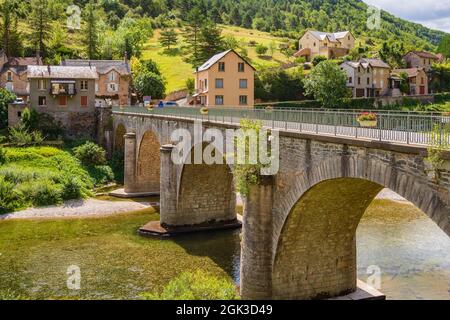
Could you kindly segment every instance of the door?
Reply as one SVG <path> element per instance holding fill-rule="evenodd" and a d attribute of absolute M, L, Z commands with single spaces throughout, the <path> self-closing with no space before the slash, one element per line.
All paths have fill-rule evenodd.
<path fill-rule="evenodd" d="M 420 86 L 420 95 L 424 95 L 425 93 L 425 86 Z"/>
<path fill-rule="evenodd" d="M 365 89 L 356 89 L 356 96 L 357 98 L 361 97 L 365 97 Z"/>

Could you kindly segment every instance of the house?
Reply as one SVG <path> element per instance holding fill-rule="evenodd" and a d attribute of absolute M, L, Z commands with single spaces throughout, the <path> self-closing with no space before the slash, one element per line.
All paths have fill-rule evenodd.
<path fill-rule="evenodd" d="M 110 102 L 113 105 L 131 105 L 131 89 L 132 77 L 130 64 L 126 56 L 124 60 L 63 60 L 60 65 L 65 66 L 88 67 L 95 67 L 97 71 L 98 77 L 95 84 L 95 90 L 96 102 L 98 106 L 104 106 Z"/>
<path fill-rule="evenodd" d="M 360 61 L 363 63 L 366 63 L 370 65 L 372 72 L 372 85 L 374 96 L 383 96 L 388 94 L 389 88 L 389 80 L 391 68 L 387 63 L 379 59 L 362 58 Z"/>
<path fill-rule="evenodd" d="M 196 73 L 194 104 L 198 104 L 208 106 L 254 106 L 254 84 L 255 68 L 237 53 L 233 50 L 227 50 L 214 56 L 197 69 Z"/>
<path fill-rule="evenodd" d="M 390 66 L 383 61 L 378 59 L 372 59 L 364 58 L 357 61 L 345 61 L 340 66 L 347 74 L 347 86 L 352 90 L 354 98 L 369 97 L 373 97 L 387 95 L 389 88 Z"/>
<path fill-rule="evenodd" d="M 406 69 L 396 69 L 392 70 L 392 78 L 399 78 L 404 72 L 408 75 L 410 90 L 409 95 L 423 95 L 428 94 L 428 77 L 424 69 L 420 68 L 410 68 Z"/>
<path fill-rule="evenodd" d="M 315 57 L 320 55 L 330 59 L 344 56 L 348 54 L 350 50 L 355 46 L 355 38 L 350 31 L 331 33 L 309 30 L 299 39 L 299 51 L 294 55 L 297 57 L 305 57 L 306 61 L 312 61 Z"/>
<path fill-rule="evenodd" d="M 38 57 L 12 57 L 8 58 L 3 51 L 0 54 L 0 86 L 15 94 L 18 98 L 22 98 L 25 102 L 28 101 L 29 93 L 28 83 L 27 78 L 27 67 L 33 65 L 42 65 L 42 59 Z"/>
<path fill-rule="evenodd" d="M 29 107 L 36 110 L 40 113 L 45 113 L 49 114 L 58 122 L 59 122 L 69 136 L 83 136 L 90 137 L 94 136 L 96 123 L 95 108 L 95 83 L 98 77 L 97 72 L 95 67 L 44 66 L 43 66 L 28 66 L 27 71 L 27 76 L 29 83 L 29 90 L 30 94 L 28 104 Z M 20 114 L 25 106 L 10 105 L 8 112 L 8 126 L 14 126 L 20 118 Z"/>
<path fill-rule="evenodd" d="M 347 86 L 352 92 L 354 97 L 358 98 L 365 97 L 370 97 L 374 96 L 372 74 L 373 70 L 369 63 L 361 62 L 346 61 L 341 64 L 340 68 L 347 73 Z"/>
<path fill-rule="evenodd" d="M 436 55 L 432 53 L 424 51 L 409 51 L 403 58 L 406 63 L 407 68 L 423 68 L 425 72 L 427 72 L 431 71 L 432 65 L 433 63 L 437 63 L 439 60 L 439 56 Z"/>

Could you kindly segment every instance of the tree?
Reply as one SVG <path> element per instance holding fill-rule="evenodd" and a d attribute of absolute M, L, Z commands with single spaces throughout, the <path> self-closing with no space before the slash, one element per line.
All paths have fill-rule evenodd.
<path fill-rule="evenodd" d="M 324 56 L 320 55 L 316 56 L 313 59 L 312 63 L 315 67 L 316 66 L 321 62 L 326 60 L 328 59 Z"/>
<path fill-rule="evenodd" d="M 186 81 L 186 87 L 188 91 L 189 94 L 193 94 L 195 90 L 195 79 L 193 78 L 188 78 Z"/>
<path fill-rule="evenodd" d="M 274 54 L 276 49 L 276 43 L 273 41 L 272 40 L 269 44 L 268 49 L 270 55 L 272 58 Z"/>
<path fill-rule="evenodd" d="M 237 26 L 240 26 L 242 21 L 241 15 L 238 7 L 236 6 L 234 6 L 231 10 L 230 14 L 230 18 L 232 23 Z"/>
<path fill-rule="evenodd" d="M 255 49 L 256 53 L 260 56 L 265 55 L 269 49 L 268 47 L 262 44 L 258 44 Z"/>
<path fill-rule="evenodd" d="M 405 94 L 410 94 L 409 76 L 408 75 L 406 72 L 403 72 L 399 74 L 399 75 L 401 79 L 400 87 L 400 91 Z"/>
<path fill-rule="evenodd" d="M 178 41 L 178 37 L 176 31 L 172 28 L 166 28 L 162 30 L 161 33 L 159 40 L 162 46 L 167 48 L 167 50 L 170 50 L 172 46 L 176 46 Z"/>
<path fill-rule="evenodd" d="M 18 19 L 19 3 L 14 0 L 8 0 L 10 1 L 5 1 L 0 4 L 1 22 L 1 35 L 3 42 L 3 49 L 5 53 L 8 57 L 14 56 L 17 50 L 17 41 L 19 41 L 19 34 L 17 31 L 17 23 Z"/>
<path fill-rule="evenodd" d="M 51 18 L 49 10 L 49 4 L 48 0 L 31 0 L 31 11 L 28 17 L 28 22 L 31 32 L 29 36 L 32 44 L 37 53 L 42 57 L 46 57 L 46 42 L 50 36 L 51 30 Z"/>
<path fill-rule="evenodd" d="M 224 46 L 223 41 L 221 34 L 221 29 L 214 22 L 210 21 L 206 21 L 202 26 L 200 31 L 199 46 L 198 54 L 201 62 L 205 62 L 214 55 L 218 53 L 223 50 Z"/>
<path fill-rule="evenodd" d="M 203 18 L 200 10 L 196 8 L 189 12 L 187 19 L 187 23 L 183 31 L 183 36 L 185 41 L 187 45 L 186 47 L 188 54 L 187 61 L 195 67 L 199 66 L 202 62 L 200 57 L 198 45 L 199 45 L 201 29 Z"/>
<path fill-rule="evenodd" d="M 344 98 L 348 97 L 349 92 L 346 86 L 347 76 L 345 72 L 341 70 L 339 66 L 332 61 L 326 60 L 318 64 L 311 72 L 309 76 L 304 81 L 304 86 L 306 94 L 309 95 L 314 96 L 314 98 L 322 103 L 324 107 L 331 108 L 339 106 Z"/>
<path fill-rule="evenodd" d="M 165 82 L 161 76 L 149 71 L 144 70 L 135 77 L 134 81 L 134 85 L 136 90 L 140 97 L 147 96 L 151 96 L 152 98 L 159 99 L 163 98 L 165 91 Z"/>
<path fill-rule="evenodd" d="M 443 54 L 445 58 L 450 58 L 450 34 L 447 34 L 441 41 L 438 47 L 437 52 Z"/>
<path fill-rule="evenodd" d="M 85 45 L 88 58 L 91 59 L 97 59 L 99 54 L 98 49 L 99 44 L 98 29 L 97 21 L 99 18 L 97 13 L 95 3 L 91 2 L 86 5 L 85 10 L 84 20 L 83 35 L 83 44 Z"/>
<path fill-rule="evenodd" d="M 251 16 L 248 12 L 246 12 L 243 17 L 242 21 L 242 25 L 244 28 L 248 28 L 248 29 L 252 28 L 253 20 Z"/>
<path fill-rule="evenodd" d="M 17 98 L 14 94 L 3 88 L 0 88 L 0 128 L 6 128 L 8 124 L 8 104 L 12 102 Z"/>

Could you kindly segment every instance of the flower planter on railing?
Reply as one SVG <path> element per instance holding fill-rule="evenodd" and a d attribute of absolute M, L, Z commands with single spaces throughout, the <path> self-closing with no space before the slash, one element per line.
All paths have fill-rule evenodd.
<path fill-rule="evenodd" d="M 200 113 L 203 115 L 208 115 L 209 111 L 208 108 L 204 107 L 203 106 L 200 110 Z"/>
<path fill-rule="evenodd" d="M 361 127 L 377 127 L 377 118 L 376 114 L 367 112 L 360 114 L 357 118 L 357 120 Z"/>

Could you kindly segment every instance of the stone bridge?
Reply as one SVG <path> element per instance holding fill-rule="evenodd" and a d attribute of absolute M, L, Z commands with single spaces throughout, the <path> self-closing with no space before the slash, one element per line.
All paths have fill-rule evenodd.
<path fill-rule="evenodd" d="M 356 229 L 367 207 L 383 188 L 391 189 L 411 202 L 429 216 L 446 234 L 450 236 L 450 171 L 447 164 L 440 171 L 440 179 L 430 176 L 424 159 L 428 153 L 424 146 L 400 144 L 280 129 L 280 171 L 274 176 L 266 176 L 259 185 L 252 186 L 249 195 L 244 200 L 241 254 L 241 294 L 243 299 L 315 299 L 339 296 L 355 291 L 357 283 L 356 246 Z M 130 194 L 149 193 L 161 193 L 160 224 L 172 228 L 232 221 L 236 219 L 236 196 L 234 192 L 232 170 L 226 165 L 213 165 L 173 164 L 169 157 L 173 147 L 170 137 L 172 130 L 183 127 L 193 133 L 194 119 L 166 115 L 138 114 L 115 111 L 114 116 L 114 149 L 125 154 L 125 192 Z M 222 131 L 238 125 L 210 120 L 201 122 L 203 129 L 214 128 Z"/>

